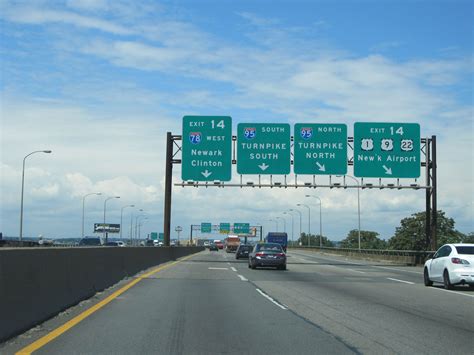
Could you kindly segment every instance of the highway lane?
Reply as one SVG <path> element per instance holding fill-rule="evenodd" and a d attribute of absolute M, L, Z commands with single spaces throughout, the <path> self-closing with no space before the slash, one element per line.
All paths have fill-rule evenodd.
<path fill-rule="evenodd" d="M 43 346 L 34 354 L 106 354 L 250 354 L 254 353 L 271 354 L 313 354 L 317 351 L 328 354 L 356 353 L 356 351 L 335 336 L 312 324 L 272 299 L 254 285 L 238 276 L 223 253 L 205 251 L 167 269 L 148 277 L 66 332 Z M 17 351 L 21 342 L 16 344 Z"/>
<path fill-rule="evenodd" d="M 303 251 L 289 251 L 288 272 L 277 272 L 273 270 L 248 270 L 246 262 L 237 262 L 227 255 L 238 272 L 275 299 L 287 305 L 291 310 L 350 344 L 363 353 L 471 353 L 474 343 L 474 292 L 466 288 L 459 288 L 455 291 L 447 291 L 439 287 L 424 287 L 422 279 L 422 268 L 393 266 L 382 263 L 367 262 L 335 256 Z"/>
<path fill-rule="evenodd" d="M 69 353 L 125 353 L 210 354 L 215 353 L 328 354 L 351 353 L 378 354 L 403 353 L 458 354 L 472 352 L 474 335 L 474 292 L 460 289 L 450 293 L 438 287 L 425 287 L 422 283 L 421 269 L 356 260 L 304 251 L 290 251 L 287 272 L 268 269 L 249 270 L 246 260 L 235 260 L 235 254 L 205 251 L 193 257 L 147 278 L 89 317 L 40 349 L 38 353 L 50 354 Z M 10 347 L 0 348 L 0 353 L 11 353 L 34 340 L 20 337 Z M 52 322 L 56 325 L 65 321 L 60 319 Z M 50 325 L 43 328 L 50 330 L 54 328 Z"/>

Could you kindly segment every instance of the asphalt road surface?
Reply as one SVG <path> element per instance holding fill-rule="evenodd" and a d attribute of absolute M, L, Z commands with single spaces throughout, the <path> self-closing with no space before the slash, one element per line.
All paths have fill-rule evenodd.
<path fill-rule="evenodd" d="M 441 286 L 425 287 L 422 282 L 422 269 L 385 264 L 350 260 L 340 257 L 304 251 L 289 252 L 287 271 L 268 269 L 249 270 L 246 260 L 235 260 L 235 254 L 206 250 L 147 277 L 66 331 L 56 330 L 60 335 L 53 339 L 51 332 L 130 282 L 126 281 L 84 303 L 3 345 L 0 349 L 1 354 L 13 353 L 46 336 L 34 354 L 155 354 L 339 354 L 352 353 L 375 354 L 471 354 L 474 343 L 474 291 L 461 287 L 454 291 L 445 291 Z"/>

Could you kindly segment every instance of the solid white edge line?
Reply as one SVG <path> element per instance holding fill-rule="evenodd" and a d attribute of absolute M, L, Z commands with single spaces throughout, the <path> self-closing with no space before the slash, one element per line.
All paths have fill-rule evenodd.
<path fill-rule="evenodd" d="M 432 287 L 429 289 L 436 290 L 447 292 L 453 294 L 465 296 L 469 297 L 474 298 L 474 295 L 472 295 L 456 291 L 451 290 L 447 290 L 443 288 Z"/>
<path fill-rule="evenodd" d="M 392 278 L 388 278 L 386 279 L 394 281 L 408 284 L 413 284 L 411 285 L 415 284 L 415 283 L 407 281 L 396 279 Z"/>
<path fill-rule="evenodd" d="M 372 267 L 377 268 L 385 269 L 389 270 L 393 270 L 403 272 L 412 273 L 420 275 L 423 275 L 423 273 L 421 272 L 406 270 L 399 269 L 395 268 L 387 267 L 382 266 L 372 265 Z"/>
<path fill-rule="evenodd" d="M 243 276 L 239 274 L 236 275 L 243 281 L 248 281 L 248 279 L 247 279 Z"/>
<path fill-rule="evenodd" d="M 258 292 L 264 297 L 276 305 L 280 308 L 284 310 L 287 310 L 287 308 L 277 302 L 272 298 L 259 289 L 257 287 L 256 291 Z"/>
<path fill-rule="evenodd" d="M 209 270 L 228 270 L 228 268 L 216 267 L 208 267 Z"/>
<path fill-rule="evenodd" d="M 232 271 L 237 272 L 237 269 L 235 267 L 231 267 L 231 269 Z"/>
<path fill-rule="evenodd" d="M 362 271 L 351 269 L 346 269 L 349 271 L 355 272 L 358 273 L 365 274 L 367 273 Z"/>

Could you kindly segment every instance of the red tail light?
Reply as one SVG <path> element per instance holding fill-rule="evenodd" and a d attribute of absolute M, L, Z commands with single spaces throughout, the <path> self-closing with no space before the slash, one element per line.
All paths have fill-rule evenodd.
<path fill-rule="evenodd" d="M 451 259 L 452 263 L 457 264 L 464 264 L 468 265 L 470 263 L 466 260 L 455 257 L 454 257 L 452 258 Z"/>
<path fill-rule="evenodd" d="M 277 256 L 284 257 L 285 255 L 285 253 L 278 253 Z"/>
<path fill-rule="evenodd" d="M 256 256 L 260 256 L 261 257 L 265 255 L 266 254 L 262 252 L 258 252 L 257 251 Z"/>

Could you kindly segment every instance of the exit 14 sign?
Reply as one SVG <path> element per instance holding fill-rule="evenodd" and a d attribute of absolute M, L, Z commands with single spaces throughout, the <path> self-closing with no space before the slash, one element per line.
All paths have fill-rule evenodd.
<path fill-rule="evenodd" d="M 420 175 L 420 125 L 416 123 L 398 123 L 356 122 L 354 125 L 354 175 L 358 177 L 393 178 L 418 178 Z"/>

